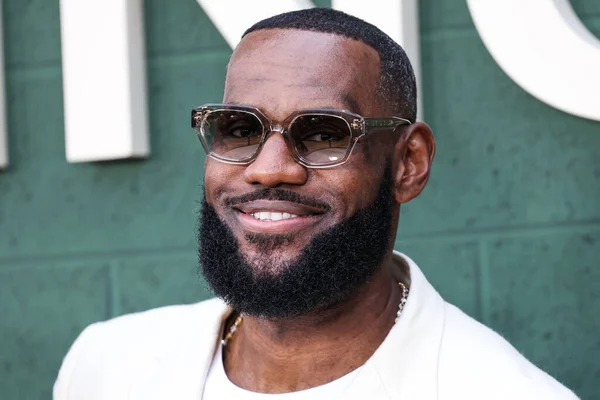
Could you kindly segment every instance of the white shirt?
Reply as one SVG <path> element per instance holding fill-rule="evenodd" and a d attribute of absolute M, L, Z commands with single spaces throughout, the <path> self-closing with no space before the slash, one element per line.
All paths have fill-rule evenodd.
<path fill-rule="evenodd" d="M 412 260 L 403 254 L 395 252 L 393 273 L 399 281 L 409 270 L 411 283 L 409 296 L 401 317 L 375 352 L 364 364 L 342 394 L 344 400 L 507 400 L 576 400 L 576 395 L 528 361 L 502 337 L 444 301 Z M 127 315 L 91 325 L 82 332 L 65 358 L 54 387 L 54 400 L 202 400 L 207 376 L 219 346 L 224 323 L 233 311 L 220 300 L 213 299 L 196 304 L 164 307 L 141 313 Z"/>
<path fill-rule="evenodd" d="M 330 400 L 341 399 L 344 392 L 351 383 L 361 368 L 359 368 L 329 383 L 309 389 L 294 392 L 278 394 L 267 394 L 252 392 L 241 388 L 232 383 L 227 376 L 224 367 L 222 353 L 222 346 L 219 346 L 212 363 L 205 384 L 202 400 L 221 400 L 225 399 L 246 400 Z"/>

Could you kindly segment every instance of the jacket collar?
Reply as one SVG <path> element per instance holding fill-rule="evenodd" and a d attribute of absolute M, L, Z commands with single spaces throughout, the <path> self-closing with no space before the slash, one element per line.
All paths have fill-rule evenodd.
<path fill-rule="evenodd" d="M 212 299 L 190 306 L 195 308 L 189 313 L 192 320 L 180 327 L 188 332 L 182 332 L 179 338 L 168 337 L 162 338 L 163 342 L 172 341 L 178 342 L 155 354 L 153 358 L 145 361 L 151 366 L 147 367 L 153 372 L 144 375 L 142 379 L 135 381 L 130 390 L 129 400 L 162 400 L 167 399 L 190 400 L 201 400 L 205 382 L 213 359 L 222 336 L 223 327 L 226 319 L 232 312 L 220 299 Z"/>
<path fill-rule="evenodd" d="M 398 267 L 395 271 L 397 277 L 402 268 L 409 268 L 411 278 L 410 293 L 401 316 L 384 341 L 369 360 L 365 364 L 353 382 L 347 389 L 345 399 L 382 398 L 402 398 L 437 399 L 438 395 L 437 379 L 439 354 L 443 333 L 445 314 L 444 301 L 427 280 L 416 264 L 408 256 L 394 251 L 394 259 Z"/>
<path fill-rule="evenodd" d="M 401 317 L 372 357 L 366 362 L 345 392 L 344 399 L 384 398 L 416 398 L 430 400 L 437 399 L 437 368 L 444 323 L 444 301 L 426 279 L 416 264 L 408 256 L 394 251 L 394 260 L 397 267 L 393 272 L 398 279 L 408 268 L 411 280 L 410 292 Z M 168 353 L 158 354 L 152 359 L 147 361 L 152 372 L 131 392 L 134 399 L 155 399 L 176 398 L 180 400 L 194 400 L 201 399 L 207 375 L 221 338 L 225 319 L 230 315 L 231 311 L 222 301 L 215 299 L 192 306 L 198 308 L 193 321 L 188 327 L 190 333 L 181 337 L 180 343 L 175 344 Z"/>

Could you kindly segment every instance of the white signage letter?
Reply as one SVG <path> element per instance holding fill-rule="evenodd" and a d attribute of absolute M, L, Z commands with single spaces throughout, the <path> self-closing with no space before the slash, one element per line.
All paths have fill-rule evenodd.
<path fill-rule="evenodd" d="M 471 15 L 482 40 L 492 56 L 508 76 L 529 93 L 540 100 L 562 111 L 585 118 L 600 121 L 600 40 L 587 30 L 574 12 L 568 0 L 467 0 Z"/>
<path fill-rule="evenodd" d="M 148 156 L 149 148 L 143 19 L 142 14 L 142 0 L 120 0 L 100 1 L 60 0 L 64 106 L 66 139 L 66 154 L 68 162 L 78 162 L 108 160 Z"/>
<path fill-rule="evenodd" d="M 250 1 L 228 0 L 196 0 L 200 5 L 232 49 L 236 47 L 240 40 L 243 33 L 254 24 L 261 20 L 281 13 L 314 7 L 314 5 L 311 0 L 258 0 Z"/>

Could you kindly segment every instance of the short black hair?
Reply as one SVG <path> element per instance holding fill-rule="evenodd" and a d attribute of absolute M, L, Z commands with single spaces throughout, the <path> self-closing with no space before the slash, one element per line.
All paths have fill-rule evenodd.
<path fill-rule="evenodd" d="M 270 29 L 294 29 L 335 34 L 363 42 L 377 51 L 380 58 L 380 86 L 378 90 L 383 100 L 390 104 L 393 112 L 413 122 L 416 120 L 417 108 L 417 92 L 415 75 L 409 59 L 402 47 L 377 27 L 358 18 L 339 11 L 327 8 L 311 8 L 281 14 L 262 20 L 251 27 L 243 34 L 242 38 L 254 31 Z"/>

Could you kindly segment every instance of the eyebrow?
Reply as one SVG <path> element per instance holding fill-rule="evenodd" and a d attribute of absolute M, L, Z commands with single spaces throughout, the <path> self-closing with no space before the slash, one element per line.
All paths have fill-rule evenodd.
<path fill-rule="evenodd" d="M 345 105 L 346 105 L 345 109 L 360 115 L 362 115 L 362 111 L 357 100 L 353 96 L 348 93 L 340 94 L 340 98 Z M 226 103 L 232 105 L 245 106 L 249 104 L 236 101 L 229 101 Z M 330 106 L 320 106 L 319 108 L 334 109 L 338 109 L 338 107 Z"/>
<path fill-rule="evenodd" d="M 357 100 L 351 95 L 348 93 L 344 93 L 341 97 L 342 101 L 345 103 L 349 106 L 349 110 L 362 115 L 361 109 L 359 105 Z"/>

